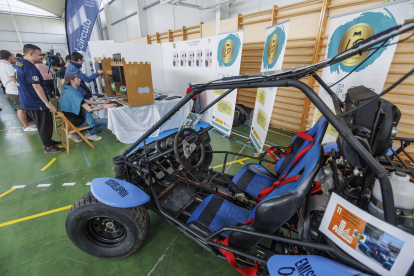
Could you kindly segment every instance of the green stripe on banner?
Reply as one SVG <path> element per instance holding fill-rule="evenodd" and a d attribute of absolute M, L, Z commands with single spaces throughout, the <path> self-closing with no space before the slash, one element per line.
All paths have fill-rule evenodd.
<path fill-rule="evenodd" d="M 217 123 L 213 121 L 212 120 L 212 124 L 223 130 L 227 132 L 229 132 L 229 129 L 228 129 Z"/>
<path fill-rule="evenodd" d="M 261 148 L 258 142 L 252 133 L 250 133 L 250 135 L 252 139 L 257 147 L 256 150 L 257 148 L 257 150 Z"/>

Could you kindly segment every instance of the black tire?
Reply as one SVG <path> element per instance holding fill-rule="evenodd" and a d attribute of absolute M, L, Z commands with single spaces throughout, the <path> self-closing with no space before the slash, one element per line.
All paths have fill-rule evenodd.
<path fill-rule="evenodd" d="M 66 232 L 73 243 L 79 248 L 90 255 L 101 258 L 110 259 L 116 259 L 128 257 L 133 254 L 141 248 L 145 242 L 148 236 L 150 227 L 150 218 L 146 209 L 141 206 L 129 208 L 117 208 L 105 205 L 97 200 L 90 192 L 80 198 L 74 203 L 69 211 L 65 222 Z"/>

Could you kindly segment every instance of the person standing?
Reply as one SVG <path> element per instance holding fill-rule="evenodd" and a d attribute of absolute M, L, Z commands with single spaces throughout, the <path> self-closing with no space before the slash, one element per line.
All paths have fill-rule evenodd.
<path fill-rule="evenodd" d="M 15 75 L 18 87 L 21 107 L 27 111 L 27 112 L 36 124 L 40 138 L 44 148 L 44 153 L 58 153 L 64 151 L 64 149 L 56 147 L 62 143 L 52 140 L 53 130 L 53 120 L 51 112 L 56 112 L 55 107 L 49 103 L 46 93 L 47 89 L 43 77 L 35 65 L 37 63 L 43 63 L 43 58 L 42 53 L 40 48 L 32 44 L 25 44 L 23 50 L 24 54 L 24 58 L 17 62 L 15 66 Z"/>
<path fill-rule="evenodd" d="M 60 69 L 59 73 L 59 77 L 61 81 L 62 84 L 62 86 L 65 80 L 65 73 L 66 69 L 69 64 L 71 60 L 71 55 L 67 55 L 65 58 L 65 65 Z"/>
<path fill-rule="evenodd" d="M 18 61 L 24 57 L 19 53 L 17 53 L 16 56 L 17 61 Z"/>
<path fill-rule="evenodd" d="M 42 76 L 46 85 L 47 91 L 48 94 L 50 98 L 54 98 L 54 92 L 55 86 L 54 88 L 53 74 L 52 76 L 53 69 L 48 67 L 44 62 L 39 63 L 35 64 L 36 68 L 38 69 Z"/>
<path fill-rule="evenodd" d="M 17 86 L 15 76 L 15 70 L 13 66 L 17 61 L 13 54 L 5 50 L 0 50 L 0 78 L 2 81 L 5 88 L 5 98 L 9 100 L 17 111 L 17 115 L 23 126 L 24 131 L 37 131 L 36 127 L 28 124 L 26 115 L 26 111 L 21 108 L 20 104 L 18 87 Z"/>
<path fill-rule="evenodd" d="M 85 83 L 87 83 L 91 82 L 97 78 L 100 75 L 104 74 L 104 70 L 99 70 L 95 73 L 90 76 L 89 77 L 82 73 L 81 70 L 82 65 L 84 61 L 83 56 L 83 55 L 77 52 L 73 52 L 71 56 L 71 60 L 69 64 L 66 68 L 66 73 L 70 72 L 74 72 L 81 80 L 81 84 L 80 85 L 77 89 L 78 93 L 85 99 L 89 100 L 91 98 L 92 94 L 89 89 L 86 85 Z"/>

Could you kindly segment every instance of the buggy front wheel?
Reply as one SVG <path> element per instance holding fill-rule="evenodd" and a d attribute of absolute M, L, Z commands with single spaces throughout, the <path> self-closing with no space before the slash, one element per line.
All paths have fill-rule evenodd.
<path fill-rule="evenodd" d="M 77 200 L 70 209 L 66 218 L 65 226 L 68 235 L 72 242 L 79 248 L 85 252 L 96 257 L 110 259 L 116 259 L 128 257 L 140 249 L 146 241 L 149 232 L 150 224 L 150 219 L 147 211 L 144 207 L 140 206 L 129 208 L 117 208 L 105 205 L 97 200 L 90 192 Z"/>

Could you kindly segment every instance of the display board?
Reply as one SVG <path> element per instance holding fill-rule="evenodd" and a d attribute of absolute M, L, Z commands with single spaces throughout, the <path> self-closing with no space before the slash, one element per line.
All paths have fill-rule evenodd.
<path fill-rule="evenodd" d="M 412 248 L 414 243 L 414 237 L 408 233 L 365 212 L 360 209 L 335 193 L 333 193 L 330 199 L 321 223 L 319 229 L 323 233 L 349 255 L 369 267 L 380 275 L 394 276 L 395 275 L 406 275 L 413 263 L 414 255 Z"/>
<path fill-rule="evenodd" d="M 398 2 L 393 2 L 333 17 L 331 17 L 330 32 L 326 54 L 326 58 L 330 58 L 348 49 L 357 43 L 387 29 L 404 23 L 409 1 L 400 1 Z M 399 36 L 398 36 L 387 42 L 383 46 L 390 44 L 391 46 L 374 49 L 365 52 L 360 55 L 356 55 L 341 62 L 330 66 L 323 69 L 322 78 L 338 96 L 340 100 L 344 101 L 348 90 L 350 88 L 362 85 L 378 93 L 382 91 L 394 54 Z M 331 125 L 329 125 L 323 142 L 331 142 L 336 140 L 337 132 Z M 321 86 L 319 95 L 326 104 L 333 110 L 333 103 L 328 93 Z M 313 124 L 315 124 L 321 115 L 320 111 L 315 109 Z"/>
<path fill-rule="evenodd" d="M 213 56 L 213 59 L 216 75 L 215 79 L 220 79 L 226 77 L 231 77 L 239 74 L 240 69 L 243 40 L 243 30 L 226 33 L 217 34 L 218 45 L 217 50 L 217 55 Z M 211 118 L 211 123 L 215 128 L 217 130 L 225 135 L 229 136 L 231 132 L 237 96 L 237 89 L 236 89 L 217 103 L 213 108 L 213 114 Z M 223 89 L 214 91 L 214 99 L 216 99 L 222 95 L 227 90 Z"/>
<path fill-rule="evenodd" d="M 277 91 L 277 87 L 270 87 L 266 88 L 259 88 L 257 91 L 253 119 L 249 137 L 253 145 L 258 152 L 262 151 L 265 142 L 272 113 Z M 266 37 L 262 60 L 261 72 L 271 72 L 275 70 L 280 70 L 282 67 L 283 60 L 286 47 L 289 30 L 289 26 L 290 20 L 287 20 L 266 29 Z"/>
<path fill-rule="evenodd" d="M 212 62 L 212 57 L 216 57 L 217 45 L 217 41 L 216 37 L 210 37 L 170 43 L 162 43 L 162 58 L 164 67 L 165 91 L 171 91 L 177 94 L 185 95 L 189 83 L 204 82 L 215 78 L 214 64 Z M 213 91 L 205 91 L 202 94 L 204 104 L 212 102 L 213 98 Z M 203 120 L 207 122 L 209 117 L 211 119 L 212 109 L 203 114 Z"/>
<path fill-rule="evenodd" d="M 134 44 L 130 43 L 118 43 L 102 41 L 92 41 L 88 43 L 92 61 L 96 58 L 111 57 L 116 53 L 121 53 L 122 58 L 124 58 L 126 62 L 151 62 L 152 79 L 153 87 L 155 89 L 165 91 L 164 80 L 164 72 L 162 56 L 162 52 L 161 45 Z M 110 87 L 107 89 L 111 89 Z"/>

